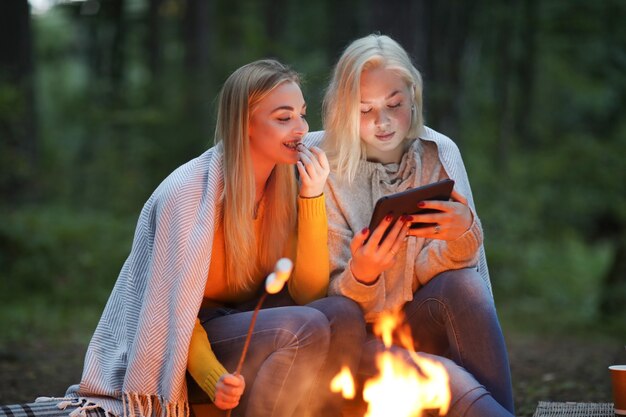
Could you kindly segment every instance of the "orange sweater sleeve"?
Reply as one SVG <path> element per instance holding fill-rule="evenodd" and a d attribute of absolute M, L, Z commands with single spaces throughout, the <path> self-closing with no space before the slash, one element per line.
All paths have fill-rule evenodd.
<path fill-rule="evenodd" d="M 330 269 L 329 262 L 328 235 L 328 227 L 326 211 L 325 198 L 323 194 L 318 197 L 312 198 L 298 198 L 298 222 L 297 235 L 294 242 L 290 245 L 295 253 L 293 277 L 288 281 L 288 286 L 291 297 L 299 304 L 303 305 L 327 295 Z"/>
<path fill-rule="evenodd" d="M 197 318 L 193 331 L 189 349 L 187 369 L 197 384 L 205 391 L 213 402 L 215 398 L 216 384 L 220 377 L 228 372 L 218 360 L 212 350 L 205 330 Z"/>

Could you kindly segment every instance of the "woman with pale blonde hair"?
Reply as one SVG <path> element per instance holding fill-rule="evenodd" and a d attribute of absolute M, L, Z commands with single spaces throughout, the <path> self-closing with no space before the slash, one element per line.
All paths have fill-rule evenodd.
<path fill-rule="evenodd" d="M 511 416 L 514 412 L 510 373 L 506 348 L 490 290 L 490 281 L 484 255 L 482 228 L 474 206 L 469 182 L 459 150 L 451 139 L 425 126 L 422 115 L 422 78 L 405 51 L 395 40 L 383 35 L 371 35 L 355 40 L 346 48 L 336 64 L 324 101 L 325 148 L 332 170 L 326 185 L 331 273 L 329 293 L 348 297 L 359 303 L 369 324 L 373 323 L 385 312 L 402 312 L 411 331 L 418 354 L 430 357 L 444 365 L 450 376 L 452 401 L 448 416 Z M 404 213 L 396 222 L 390 214 L 373 231 L 368 228 L 376 201 L 384 196 L 439 181 L 452 178 L 455 182 L 450 201 L 416 201 L 413 213 Z M 374 355 L 385 347 L 370 333 L 362 352 L 361 377 L 375 374 Z M 410 353 L 395 345 L 395 350 L 412 362 Z"/>
<path fill-rule="evenodd" d="M 305 101 L 300 88 L 298 73 L 274 60 L 259 60 L 239 68 L 226 80 L 220 95 L 214 147 L 175 170 L 156 189 L 141 211 L 132 247 L 90 343 L 80 384 L 70 387 L 64 399 L 48 398 L 28 406 L 0 407 L 15 417 L 44 413 L 48 416 L 91 415 L 188 417 L 191 403 L 211 403 L 220 410 L 232 410 L 232 416 L 284 417 L 304 415 L 302 410 L 319 415 L 340 415 L 341 397 L 329 392 L 330 379 L 345 365 L 355 370 L 366 331 L 359 305 L 344 297 L 326 297 L 328 282 L 327 222 L 323 189 L 329 170 L 327 158 L 319 148 L 304 146 L 303 139 L 308 130 Z M 265 289 L 265 279 L 282 256 L 294 261 L 293 271 L 283 292 L 268 297 L 257 318 L 241 373 L 236 373 L 254 308 Z"/>

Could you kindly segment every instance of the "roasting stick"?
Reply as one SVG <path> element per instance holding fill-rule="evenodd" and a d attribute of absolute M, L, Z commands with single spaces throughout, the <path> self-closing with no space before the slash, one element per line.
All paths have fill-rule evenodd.
<path fill-rule="evenodd" d="M 282 258 L 277 261 L 273 272 L 268 275 L 265 281 L 265 291 L 260 298 L 253 313 L 242 352 L 241 356 L 234 375 L 238 375 L 241 372 L 252 334 L 258 313 L 268 293 L 269 294 L 275 294 L 281 291 L 284 285 L 289 278 L 293 267 L 293 264 L 291 260 L 287 258 Z M 232 409 L 228 409 L 226 416 L 231 417 Z"/>

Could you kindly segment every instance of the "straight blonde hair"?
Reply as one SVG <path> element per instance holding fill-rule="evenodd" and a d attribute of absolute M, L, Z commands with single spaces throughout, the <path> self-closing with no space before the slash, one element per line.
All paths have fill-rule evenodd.
<path fill-rule="evenodd" d="M 413 92 L 411 125 L 406 139 L 417 138 L 423 126 L 422 93 L 422 79 L 407 53 L 397 42 L 385 35 L 372 34 L 354 41 L 344 50 L 335 67 L 323 101 L 323 121 L 325 132 L 324 146 L 332 168 L 339 177 L 352 182 L 356 174 L 359 161 L 367 158 L 365 147 L 360 138 L 360 81 L 362 72 L 367 69 L 376 68 L 390 69 L 404 79 Z"/>
<path fill-rule="evenodd" d="M 294 168 L 285 164 L 278 164 L 268 179 L 264 193 L 261 233 L 258 239 L 255 235 L 254 218 L 256 214 L 254 173 L 249 145 L 248 127 L 250 116 L 256 105 L 273 90 L 284 82 L 294 82 L 300 85 L 300 76 L 288 67 L 274 60 L 259 60 L 237 69 L 225 82 L 220 93 L 215 134 L 215 143 L 222 143 L 224 151 L 223 160 L 224 166 L 223 224 L 225 247 L 226 282 L 229 286 L 236 289 L 250 289 L 256 277 L 271 272 L 275 263 L 284 253 L 284 246 L 296 225 L 296 208 L 297 188 Z"/>

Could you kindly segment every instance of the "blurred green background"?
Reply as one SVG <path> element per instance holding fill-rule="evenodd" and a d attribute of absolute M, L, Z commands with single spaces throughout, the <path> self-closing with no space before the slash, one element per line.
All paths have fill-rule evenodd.
<path fill-rule="evenodd" d="M 487 252 L 497 306 L 506 332 L 601 334 L 626 341 L 626 116 L 626 2 L 619 0 L 420 1 L 328 0 L 311 1 L 271 0 L 142 0 L 32 1 L 0 1 L 0 351 L 28 339 L 88 341 L 128 251 L 141 206 L 168 172 L 201 152 L 212 144 L 216 94 L 227 75 L 241 65 L 262 57 L 277 57 L 304 74 L 311 130 L 321 129 L 320 102 L 333 64 L 350 40 L 377 31 L 395 37 L 412 55 L 424 78 L 426 124 L 454 139 L 461 148 L 485 231 Z"/>

